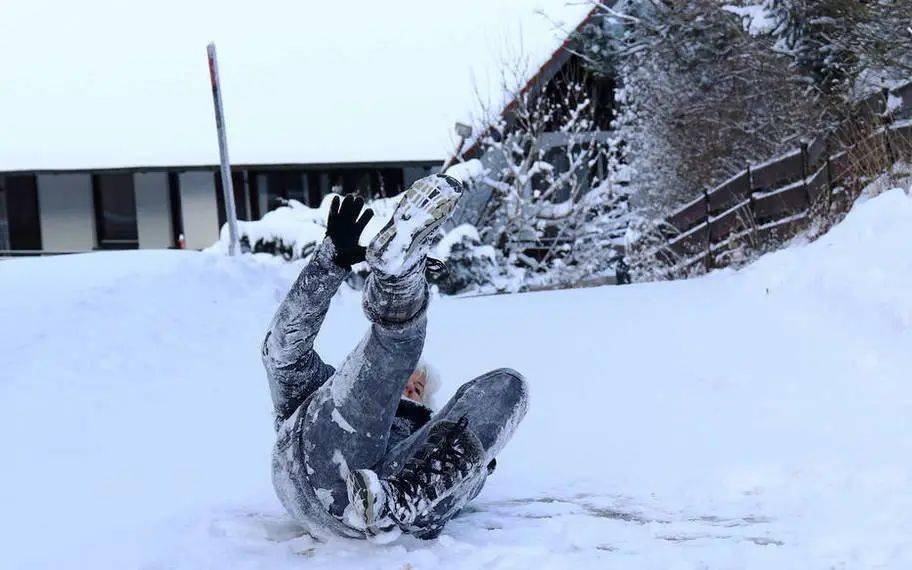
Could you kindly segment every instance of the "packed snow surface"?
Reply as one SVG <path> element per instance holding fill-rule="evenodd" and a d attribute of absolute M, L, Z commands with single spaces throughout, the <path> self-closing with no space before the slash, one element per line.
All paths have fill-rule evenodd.
<path fill-rule="evenodd" d="M 899 189 L 858 204 L 846 220 L 818 240 L 768 255 L 740 272 L 726 271 L 687 281 L 479 298 L 440 298 L 433 301 L 425 356 L 442 374 L 441 401 L 463 381 L 494 367 L 511 366 L 525 372 L 532 387 L 530 411 L 481 495 L 439 538 L 425 543 L 405 536 L 386 546 L 351 540 L 315 542 L 290 521 L 273 495 L 268 466 L 273 438 L 271 408 L 258 348 L 269 319 L 301 266 L 248 255 L 237 260 L 210 253 L 147 251 L 102 253 L 0 262 L 0 506 L 0 568 L 297 568 L 342 570 L 372 568 L 912 568 L 912 383 L 912 199 Z M 335 300 L 317 345 L 325 360 L 338 363 L 367 327 L 356 292 L 344 288 Z"/>

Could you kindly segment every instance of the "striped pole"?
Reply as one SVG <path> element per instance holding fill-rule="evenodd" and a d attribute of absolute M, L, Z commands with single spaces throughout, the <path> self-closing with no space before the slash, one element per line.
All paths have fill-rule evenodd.
<path fill-rule="evenodd" d="M 233 256 L 239 250 L 237 220 L 232 178 L 228 153 L 222 101 L 215 44 L 209 42 L 207 49 L 210 75 L 215 113 L 220 157 L 220 167 L 226 217 L 229 233 L 229 255 Z"/>

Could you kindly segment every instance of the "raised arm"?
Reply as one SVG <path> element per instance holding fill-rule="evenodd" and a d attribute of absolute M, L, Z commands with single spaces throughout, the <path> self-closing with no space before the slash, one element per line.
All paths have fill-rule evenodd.
<path fill-rule="evenodd" d="M 362 210 L 363 200 L 350 195 L 341 200 L 337 196 L 331 204 L 327 227 L 327 235 L 297 279 L 274 315 L 262 347 L 262 359 L 266 369 L 276 414 L 280 420 L 287 417 L 335 371 L 325 363 L 313 349 L 313 344 L 328 310 L 332 298 L 354 264 L 364 259 L 364 248 L 357 243 L 360 235 L 374 213 L 369 209 Z"/>

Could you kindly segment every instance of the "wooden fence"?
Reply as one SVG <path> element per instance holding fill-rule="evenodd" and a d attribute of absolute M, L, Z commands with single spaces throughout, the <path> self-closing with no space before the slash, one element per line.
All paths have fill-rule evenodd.
<path fill-rule="evenodd" d="M 849 209 L 856 180 L 852 179 L 852 166 L 864 160 L 887 157 L 891 163 L 912 156 L 912 86 L 911 82 L 899 87 L 873 94 L 858 105 L 854 114 L 837 128 L 787 153 L 762 163 L 750 166 L 671 214 L 666 220 L 670 233 L 665 246 L 655 253 L 669 268 L 666 273 L 671 276 L 685 274 L 701 266 L 706 270 L 726 265 L 734 246 L 745 242 L 757 244 L 781 243 L 807 227 L 812 209 L 820 207 Z M 866 133 L 851 146 L 844 143 L 860 133 Z"/>

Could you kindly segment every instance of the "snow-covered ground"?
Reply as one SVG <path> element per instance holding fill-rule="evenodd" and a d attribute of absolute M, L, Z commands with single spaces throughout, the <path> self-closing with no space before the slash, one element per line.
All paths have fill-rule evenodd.
<path fill-rule="evenodd" d="M 483 493 L 436 541 L 422 542 L 407 538 L 382 546 L 356 541 L 315 542 L 288 521 L 272 492 L 268 473 L 272 431 L 270 404 L 257 350 L 267 322 L 299 267 L 190 252 L 122 252 L 0 262 L 0 568 L 359 568 L 912 568 L 912 249 L 912 198 L 895 189 L 857 206 L 846 220 L 818 241 L 771 254 L 741 272 L 721 272 L 689 281 L 493 297 L 437 299 L 432 306 L 426 356 L 443 375 L 442 397 L 451 394 L 460 382 L 493 367 L 512 366 L 526 373 L 533 389 L 530 412 Z M 338 362 L 366 328 L 356 293 L 346 290 L 336 298 L 318 345 L 326 359 Z"/>

